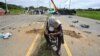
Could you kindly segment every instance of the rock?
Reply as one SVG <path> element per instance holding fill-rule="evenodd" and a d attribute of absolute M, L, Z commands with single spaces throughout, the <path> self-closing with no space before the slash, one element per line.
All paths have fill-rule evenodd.
<path fill-rule="evenodd" d="M 100 37 L 100 35 L 96 35 L 99 37 Z"/>
<path fill-rule="evenodd" d="M 8 28 L 11 29 L 11 27 Z"/>
<path fill-rule="evenodd" d="M 96 22 L 96 24 L 100 24 L 100 22 Z"/>
<path fill-rule="evenodd" d="M 77 19 L 76 21 L 72 21 L 72 23 L 78 23 L 79 21 Z"/>
<path fill-rule="evenodd" d="M 18 30 L 19 33 L 21 30 Z"/>
<path fill-rule="evenodd" d="M 91 26 L 84 24 L 79 25 L 83 28 L 89 28 Z"/>
<path fill-rule="evenodd" d="M 12 30 L 15 30 L 17 28 L 12 28 Z"/>

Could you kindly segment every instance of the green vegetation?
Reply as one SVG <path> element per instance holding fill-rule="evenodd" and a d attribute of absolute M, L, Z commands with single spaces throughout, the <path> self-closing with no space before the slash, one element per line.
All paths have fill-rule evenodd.
<path fill-rule="evenodd" d="M 57 56 L 53 53 L 55 52 L 50 48 L 47 48 L 45 39 L 43 37 L 41 44 L 41 45 L 37 54 L 35 55 L 38 56 Z"/>
<path fill-rule="evenodd" d="M 22 7 L 17 5 L 11 4 L 6 4 L 8 5 L 8 9 L 11 15 L 12 14 L 18 14 L 23 13 L 25 9 Z M 6 10 L 5 3 L 4 2 L 0 2 L 0 8 L 4 8 L 2 9 Z"/>
<path fill-rule="evenodd" d="M 9 12 L 10 10 L 10 14 L 20 14 L 24 13 L 24 10 L 23 9 L 17 10 L 19 9 L 10 9 Z"/>
<path fill-rule="evenodd" d="M 75 13 L 79 16 L 86 17 L 98 20 L 100 20 L 100 11 L 94 11 L 82 10 L 77 10 L 77 13 Z"/>

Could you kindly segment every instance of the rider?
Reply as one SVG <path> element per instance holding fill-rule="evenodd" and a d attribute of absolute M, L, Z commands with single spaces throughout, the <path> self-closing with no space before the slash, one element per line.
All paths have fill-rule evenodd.
<path fill-rule="evenodd" d="M 52 45 L 51 44 L 49 38 L 49 34 L 54 36 L 58 37 L 58 47 L 56 53 L 59 54 L 60 46 L 61 48 L 61 42 L 63 44 L 64 43 L 63 36 L 63 32 L 61 23 L 58 19 L 57 21 L 54 16 L 53 16 L 49 17 L 49 18 L 47 22 L 46 29 L 44 33 L 44 36 L 46 40 L 48 46 Z"/>

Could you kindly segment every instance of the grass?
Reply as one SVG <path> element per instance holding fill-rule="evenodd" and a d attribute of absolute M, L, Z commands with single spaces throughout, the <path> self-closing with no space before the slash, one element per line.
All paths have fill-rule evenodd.
<path fill-rule="evenodd" d="M 21 14 L 25 11 L 21 9 L 20 10 L 18 9 L 10 9 L 10 14 Z"/>
<path fill-rule="evenodd" d="M 38 52 L 36 56 L 55 56 L 54 52 L 52 51 L 54 50 L 49 49 L 51 48 L 47 49 L 46 44 L 46 42 L 44 38 L 41 43 L 41 45 Z"/>
<path fill-rule="evenodd" d="M 79 16 L 85 17 L 97 20 L 100 20 L 100 11 L 77 11 L 77 13 L 75 13 Z"/>

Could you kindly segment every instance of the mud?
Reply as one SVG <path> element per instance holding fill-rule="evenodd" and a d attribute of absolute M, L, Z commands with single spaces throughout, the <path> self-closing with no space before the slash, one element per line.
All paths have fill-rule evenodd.
<path fill-rule="evenodd" d="M 30 34 L 28 33 L 33 33 L 37 34 L 38 33 L 42 33 L 43 31 L 43 29 L 33 29 L 25 32 L 27 33 Z"/>
<path fill-rule="evenodd" d="M 75 38 L 81 38 L 82 37 L 80 33 L 76 33 L 75 31 L 69 30 L 63 30 L 64 34 L 67 35 L 68 35 Z"/>

